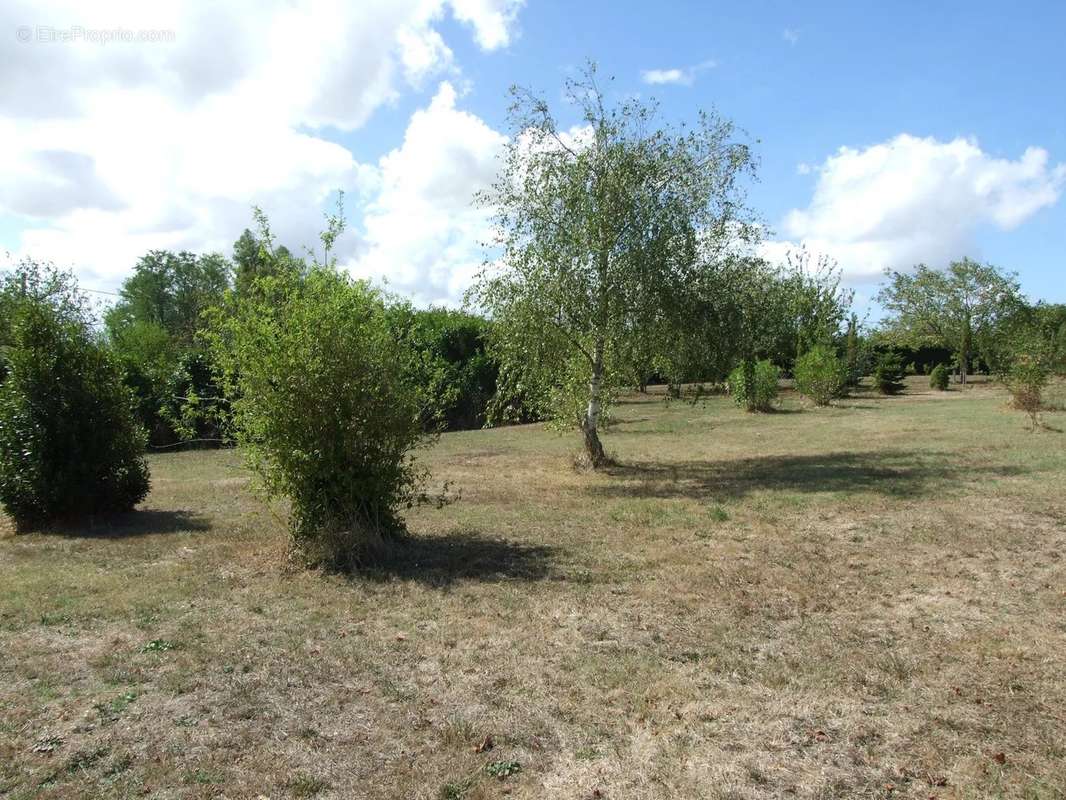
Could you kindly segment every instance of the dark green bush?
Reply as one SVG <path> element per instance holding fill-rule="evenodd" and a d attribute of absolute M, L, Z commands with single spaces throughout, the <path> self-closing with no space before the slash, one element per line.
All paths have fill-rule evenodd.
<path fill-rule="evenodd" d="M 752 412 L 772 410 L 778 391 L 779 369 L 767 359 L 756 362 L 743 362 L 731 372 L 728 378 L 729 391 L 737 404 Z"/>
<path fill-rule="evenodd" d="M 904 379 L 905 375 L 900 356 L 896 353 L 890 351 L 882 353 L 878 356 L 873 374 L 874 386 L 883 394 L 890 395 L 902 392 L 904 388 Z"/>
<path fill-rule="evenodd" d="M 488 405 L 496 390 L 498 368 L 486 351 L 490 322 L 480 317 L 454 310 L 438 309 L 418 310 L 405 302 L 392 304 L 387 311 L 389 325 L 398 344 L 412 356 L 407 362 L 407 380 L 418 394 L 423 424 L 427 430 L 457 430 L 483 427 L 486 423 Z"/>
<path fill-rule="evenodd" d="M 950 377 L 948 370 L 943 364 L 939 364 L 934 367 L 930 373 L 930 387 L 940 391 L 946 391 L 949 385 Z"/>
<path fill-rule="evenodd" d="M 797 359 L 794 370 L 795 385 L 797 390 L 817 405 L 828 405 L 832 399 L 841 395 L 845 388 L 847 376 L 847 367 L 830 347 L 816 346 Z"/>
<path fill-rule="evenodd" d="M 0 502 L 20 526 L 56 519 L 130 510 L 146 496 L 149 486 L 148 468 L 142 457 L 146 437 L 135 419 L 134 402 L 115 360 L 93 337 L 87 320 L 66 313 L 52 300 L 26 295 L 8 304 L 8 341 L 3 349 L 7 374 L 0 388 Z"/>
<path fill-rule="evenodd" d="M 419 397 L 409 383 L 411 352 L 396 343 L 381 296 L 366 285 L 327 268 L 313 268 L 306 276 L 284 274 L 256 279 L 256 291 L 230 295 L 223 307 L 213 313 L 212 351 L 226 395 L 232 399 L 232 424 L 239 444 L 270 495 L 290 501 L 290 528 L 296 548 L 309 562 L 344 568 L 355 566 L 381 542 L 403 531 L 402 511 L 422 499 L 420 488 L 425 474 L 413 462 L 413 450 L 424 441 Z"/>

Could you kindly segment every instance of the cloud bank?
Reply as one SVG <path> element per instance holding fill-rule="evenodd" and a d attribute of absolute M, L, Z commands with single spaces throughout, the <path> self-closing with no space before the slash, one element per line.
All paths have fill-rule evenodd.
<path fill-rule="evenodd" d="M 438 143 L 437 164 L 426 158 L 422 116 L 412 119 L 404 146 L 377 165 L 359 163 L 348 148 L 336 142 L 341 133 L 360 130 L 377 110 L 432 80 L 458 76 L 459 67 L 440 30 L 449 15 L 467 29 L 481 50 L 493 51 L 512 42 L 521 0 L 287 0 L 156 3 L 14 2 L 0 7 L 0 30 L 9 35 L 0 47 L 5 66 L 0 75 L 0 211 L 20 232 L 16 250 L 76 268 L 89 286 L 114 288 L 149 247 L 228 251 L 258 204 L 270 214 L 280 240 L 295 246 L 316 242 L 324 205 L 336 188 L 370 202 L 367 237 L 345 236 L 346 257 L 365 266 L 402 249 L 387 240 L 391 234 L 416 235 L 416 225 L 396 225 L 397 204 L 406 199 L 430 240 L 441 243 L 440 219 L 430 226 L 429 202 L 461 194 L 456 173 L 474 163 L 468 184 L 476 189 L 485 157 L 464 150 L 497 141 L 477 120 L 454 111 L 455 92 L 445 83 L 423 115 L 481 137 Z M 166 32 L 159 40 L 92 40 L 92 31 Z M 419 160 L 427 173 L 420 184 L 401 165 Z M 444 163 L 467 153 L 463 167 Z"/>
<path fill-rule="evenodd" d="M 1002 230 L 1013 230 L 1044 208 L 1056 203 L 1066 185 L 1066 164 L 1051 164 L 1047 150 L 1030 146 L 1016 159 L 997 158 L 982 150 L 975 138 L 957 138 L 947 142 L 901 134 L 886 142 L 860 149 L 843 147 L 819 165 L 807 169 L 818 177 L 809 206 L 791 210 L 780 224 L 781 240 L 765 243 L 765 254 L 778 258 L 785 250 L 802 245 L 814 254 L 826 254 L 839 262 L 849 280 L 859 282 L 878 278 L 885 268 L 906 269 L 921 261 L 937 267 L 972 251 L 974 235 L 986 225 Z"/>

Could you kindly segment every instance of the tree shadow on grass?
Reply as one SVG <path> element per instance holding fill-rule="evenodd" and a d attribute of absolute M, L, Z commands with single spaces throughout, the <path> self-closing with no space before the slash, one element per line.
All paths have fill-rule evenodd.
<path fill-rule="evenodd" d="M 211 527 L 208 520 L 196 513 L 183 510 L 165 510 L 145 509 L 110 515 L 104 515 L 74 520 L 59 520 L 17 529 L 19 533 L 32 532 L 40 534 L 75 538 L 124 539 L 159 534 L 208 531 Z"/>
<path fill-rule="evenodd" d="M 536 581 L 551 577 L 553 560 L 558 551 L 555 547 L 517 542 L 498 537 L 487 536 L 471 529 L 459 528 L 448 533 L 435 535 L 405 535 L 392 543 L 374 558 L 373 563 L 358 572 L 359 577 L 385 581 L 395 579 L 416 581 L 435 587 L 446 587 L 461 581 L 499 582 L 508 581 Z"/>
<path fill-rule="evenodd" d="M 873 492 L 892 497 L 917 497 L 940 493 L 962 482 L 973 482 L 1025 474 L 1030 471 L 1007 465 L 976 465 L 960 463 L 957 454 L 946 452 L 915 452 L 899 450 L 864 452 L 840 452 L 806 455 L 765 456 L 712 462 L 698 461 L 667 463 L 650 462 L 621 464 L 605 469 L 603 473 L 619 480 L 610 483 L 590 486 L 588 492 L 603 497 L 686 498 L 738 499 L 758 490 L 811 493 L 820 492 Z"/>

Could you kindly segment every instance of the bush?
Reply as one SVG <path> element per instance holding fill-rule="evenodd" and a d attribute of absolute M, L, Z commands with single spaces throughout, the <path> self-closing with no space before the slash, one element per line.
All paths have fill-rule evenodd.
<path fill-rule="evenodd" d="M 767 359 L 753 363 L 751 361 L 743 362 L 728 376 L 729 391 L 736 403 L 752 412 L 763 412 L 772 410 L 778 391 L 779 369 Z"/>
<path fill-rule="evenodd" d="M 950 376 L 947 368 L 943 364 L 939 364 L 934 367 L 930 373 L 930 387 L 940 391 L 945 391 L 948 389 Z"/>
<path fill-rule="evenodd" d="M 1036 415 L 1042 408 L 1042 393 L 1050 378 L 1049 370 L 1041 360 L 1028 354 L 1019 354 L 1006 375 L 1006 385 L 1011 394 L 1013 407 L 1030 414 L 1036 421 Z"/>
<path fill-rule="evenodd" d="M 902 392 L 904 388 L 904 373 L 900 356 L 893 352 L 885 352 L 878 356 L 873 375 L 873 381 L 876 388 L 883 394 L 890 395 Z"/>
<path fill-rule="evenodd" d="M 133 397 L 123 383 L 121 370 L 108 352 L 92 336 L 88 321 L 64 313 L 54 302 L 27 295 L 12 305 L 5 354 L 6 376 L 0 388 L 0 502 L 20 526 L 56 519 L 130 510 L 147 495 L 149 487 L 148 467 L 142 457 L 145 440 L 143 429 L 136 423 Z"/>
<path fill-rule="evenodd" d="M 496 390 L 498 368 L 486 351 L 490 322 L 480 317 L 454 310 L 438 309 L 416 310 L 407 302 L 390 305 L 387 314 L 394 337 L 399 345 L 413 353 L 407 378 L 419 395 L 424 427 L 429 431 L 480 428 L 486 424 L 488 405 Z"/>
<path fill-rule="evenodd" d="M 846 366 L 831 348 L 824 346 L 816 346 L 797 359 L 794 370 L 795 385 L 797 390 L 817 405 L 824 406 L 844 391 L 847 378 Z"/>
<path fill-rule="evenodd" d="M 1034 430 L 1041 426 L 1039 414 L 1043 406 L 1042 394 L 1053 372 L 1053 351 L 1045 337 L 1038 330 L 1030 329 L 1021 331 L 1010 337 L 1007 347 L 1009 354 L 1002 369 L 1002 378 L 1011 396 L 1011 403 L 1013 407 L 1029 414 Z"/>
<path fill-rule="evenodd" d="M 309 562 L 341 568 L 354 567 L 383 540 L 403 532 L 402 510 L 419 501 L 424 474 L 413 464 L 412 451 L 424 441 L 417 395 L 406 381 L 412 354 L 396 345 L 380 295 L 365 284 L 321 266 L 305 275 L 283 274 L 256 279 L 256 291 L 229 296 L 223 307 L 213 313 L 213 332 L 209 335 L 224 391 L 232 403 L 232 422 L 237 441 L 271 497 L 286 498 L 291 506 L 290 527 L 295 547 Z"/>

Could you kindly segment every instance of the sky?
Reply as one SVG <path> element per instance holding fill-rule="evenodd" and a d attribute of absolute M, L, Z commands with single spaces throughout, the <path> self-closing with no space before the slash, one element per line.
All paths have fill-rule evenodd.
<path fill-rule="evenodd" d="M 317 244 L 324 216 L 343 190 L 348 227 L 335 251 L 343 267 L 423 304 L 458 304 L 486 255 L 481 243 L 491 237 L 489 211 L 470 201 L 492 181 L 509 136 L 507 89 L 514 83 L 542 92 L 565 126 L 578 122 L 562 96 L 563 82 L 591 58 L 612 79 L 610 94 L 658 100 L 662 122 L 676 125 L 711 107 L 743 128 L 759 159 L 758 179 L 746 189 L 769 233 L 762 252 L 776 260 L 797 247 L 836 259 L 861 308 L 869 308 L 884 268 L 907 270 L 920 261 L 938 268 L 965 255 L 1016 272 L 1031 298 L 1066 302 L 1066 58 L 1062 47 L 1066 2 L 748 2 L 547 2 L 535 0 L 261 0 L 156 2 L 6 2 L 0 6 L 0 249 L 74 268 L 85 288 L 114 292 L 144 252 L 155 248 L 229 252 L 258 205 L 268 214 L 278 240 L 297 252 Z"/>

